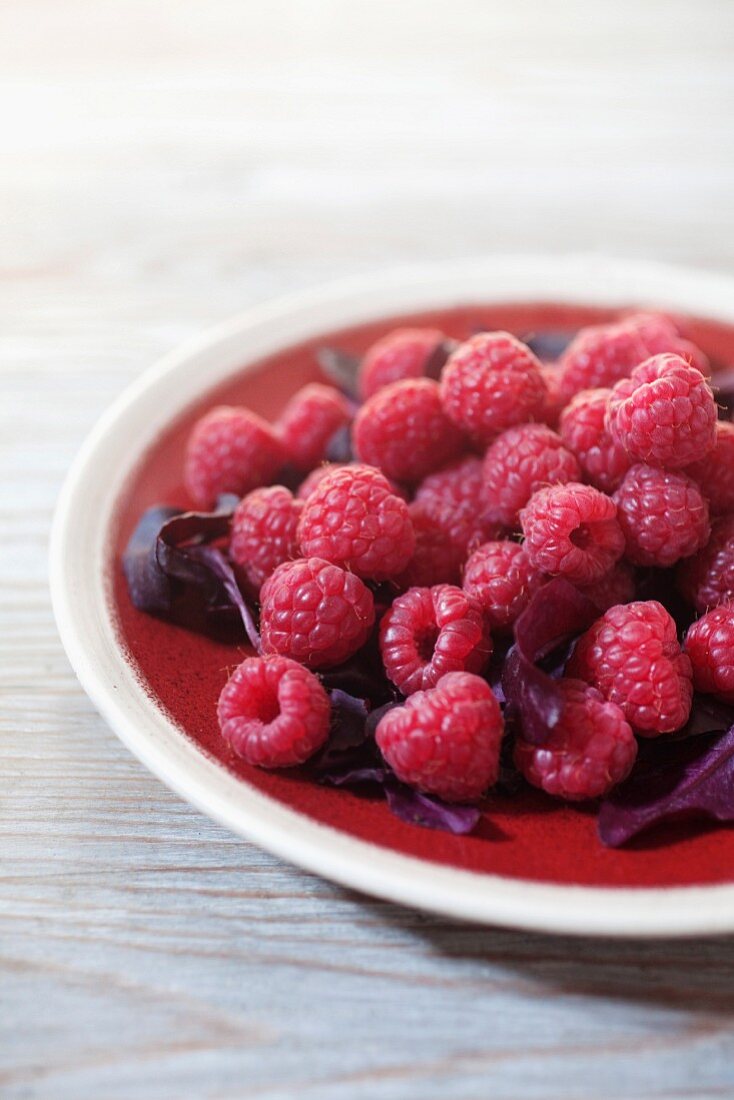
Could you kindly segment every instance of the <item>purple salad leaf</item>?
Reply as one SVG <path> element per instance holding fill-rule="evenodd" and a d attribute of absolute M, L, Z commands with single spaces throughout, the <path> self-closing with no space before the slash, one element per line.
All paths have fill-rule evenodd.
<path fill-rule="evenodd" d="M 387 782 L 385 786 L 385 795 L 389 809 L 399 818 L 409 824 L 451 832 L 456 835 L 464 835 L 473 831 L 482 816 L 478 806 L 447 803 L 437 798 L 423 794 L 397 782 Z"/>
<path fill-rule="evenodd" d="M 545 330 L 532 332 L 521 337 L 522 341 L 528 346 L 539 359 L 547 362 L 554 361 L 560 357 L 572 339 L 574 332 L 563 330 Z"/>
<path fill-rule="evenodd" d="M 353 462 L 354 456 L 352 442 L 352 433 L 350 424 L 346 424 L 337 429 L 335 433 L 331 436 L 327 444 L 325 454 L 326 460 L 330 462 L 342 464 L 347 464 Z"/>
<path fill-rule="evenodd" d="M 141 517 L 122 556 L 122 564 L 131 600 L 134 606 L 140 610 L 165 616 L 171 609 L 172 598 L 170 578 L 159 567 L 156 555 L 156 543 L 159 531 L 167 521 L 180 514 L 180 509 L 159 506 L 148 509 Z"/>
<path fill-rule="evenodd" d="M 426 362 L 423 373 L 425 377 L 433 380 L 438 381 L 444 366 L 451 353 L 458 347 L 458 341 L 446 339 L 439 342 L 434 349 Z"/>
<path fill-rule="evenodd" d="M 236 579 L 232 565 L 219 548 L 208 546 L 195 546 L 188 549 L 187 555 L 198 563 L 204 566 L 212 577 L 219 581 L 232 606 L 236 608 L 241 618 L 249 641 L 256 653 L 261 652 L 261 642 L 254 615 L 249 605 L 242 594 Z"/>
<path fill-rule="evenodd" d="M 568 582 L 560 578 L 555 578 L 536 592 L 530 603 L 515 624 L 515 644 L 508 654 L 502 678 L 502 688 L 512 715 L 518 717 L 524 739 L 535 745 L 544 745 L 560 720 L 564 702 L 556 678 L 537 665 L 588 628 L 600 616 L 597 606 Z"/>
<path fill-rule="evenodd" d="M 664 822 L 684 818 L 710 819 L 722 822 L 734 822 L 734 725 L 728 731 L 711 740 L 707 738 L 683 743 L 691 750 L 687 759 L 636 773 L 602 802 L 598 822 L 598 835 L 607 847 L 618 847 L 644 831 Z"/>
<path fill-rule="evenodd" d="M 734 409 L 734 367 L 729 366 L 720 368 L 714 371 L 710 380 L 711 386 L 714 392 L 719 410 L 719 419 L 730 420 Z"/>
<path fill-rule="evenodd" d="M 384 767 L 377 765 L 365 765 L 361 766 L 352 766 L 339 770 L 333 770 L 320 777 L 322 782 L 330 786 L 347 787 L 359 785 L 365 783 L 374 783 L 383 787 L 388 777 L 388 772 Z"/>
<path fill-rule="evenodd" d="M 322 371 L 330 382 L 353 400 L 359 400 L 358 389 L 358 376 L 360 361 L 358 357 L 337 348 L 323 347 L 317 351 L 317 360 Z"/>

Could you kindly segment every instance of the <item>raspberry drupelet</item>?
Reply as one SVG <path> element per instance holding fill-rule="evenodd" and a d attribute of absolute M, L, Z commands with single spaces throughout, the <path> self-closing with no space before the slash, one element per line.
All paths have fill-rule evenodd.
<path fill-rule="evenodd" d="M 630 459 L 624 447 L 615 441 L 605 427 L 605 420 L 608 401 L 612 391 L 604 388 L 582 391 L 574 396 L 561 414 L 559 425 L 559 433 L 566 447 L 576 456 L 585 480 L 604 492 L 610 493 L 617 488 L 630 465 Z"/>
<path fill-rule="evenodd" d="M 623 317 L 623 324 L 635 327 L 647 348 L 647 357 L 668 352 L 676 354 L 695 367 L 706 377 L 710 372 L 710 366 L 707 356 L 692 342 L 684 337 L 673 318 L 664 314 L 652 312 L 636 312 Z"/>
<path fill-rule="evenodd" d="M 488 684 L 478 676 L 462 671 L 445 675 L 434 688 L 411 695 L 402 706 L 395 707 L 384 715 L 377 726 L 376 740 L 382 754 L 399 779 L 420 791 L 438 796 L 449 802 L 474 802 L 497 781 L 499 770 L 500 749 L 504 727 L 500 707 Z"/>
<path fill-rule="evenodd" d="M 400 328 L 392 331 L 371 345 L 361 361 L 359 372 L 359 389 L 363 400 L 367 400 L 379 390 L 396 381 L 424 376 L 437 378 L 448 354 L 450 343 L 439 329 L 431 328 Z"/>
<path fill-rule="evenodd" d="M 520 544 L 510 541 L 493 541 L 480 546 L 468 559 L 464 573 L 463 588 L 481 607 L 491 630 L 501 632 L 509 631 L 534 594 L 548 579 L 531 564 L 526 552 Z"/>
<path fill-rule="evenodd" d="M 487 451 L 483 464 L 484 494 L 487 518 L 511 529 L 518 527 L 519 514 L 535 491 L 545 486 L 580 481 L 581 470 L 575 457 L 564 445 L 559 435 L 543 424 L 527 424 L 504 431 L 491 445 Z"/>
<path fill-rule="evenodd" d="M 570 677 L 583 680 L 598 689 L 605 698 L 621 707 L 628 722 L 641 736 L 652 737 L 680 729 L 688 720 L 692 699 L 692 675 L 690 659 L 680 650 L 675 621 L 658 601 L 637 601 L 626 605 L 611 607 L 579 640 L 566 669 Z"/>
<path fill-rule="evenodd" d="M 713 609 L 694 622 L 686 634 L 684 649 L 691 661 L 693 672 L 693 683 L 696 690 L 714 695 L 726 703 L 734 705 L 734 607 L 725 605 Z"/>
<path fill-rule="evenodd" d="M 387 479 L 374 467 L 355 464 L 334 471 L 324 478 L 304 502 L 298 529 L 298 538 L 302 554 L 307 557 L 319 557 L 343 567 L 363 578 L 379 581 L 388 579 L 405 569 L 415 550 L 415 537 L 406 502 L 392 492 Z"/>
<path fill-rule="evenodd" d="M 285 449 L 268 423 L 248 409 L 230 406 L 220 406 L 214 408 L 197 421 L 188 439 L 184 467 L 184 481 L 187 492 L 198 507 L 206 509 L 213 507 L 220 494 L 231 493 L 242 496 L 254 489 L 271 482 L 287 458 Z"/>
<path fill-rule="evenodd" d="M 286 449 L 289 461 L 295 469 L 301 472 L 310 471 L 325 458 L 327 445 L 336 431 L 349 423 L 352 416 L 351 404 L 336 388 L 313 382 L 299 390 L 287 404 L 276 426 L 276 430 Z"/>
<path fill-rule="evenodd" d="M 500 529 L 486 514 L 482 460 L 474 455 L 452 463 L 424 479 L 415 494 L 415 503 L 446 532 L 455 547 L 461 564 L 465 561 L 468 553 L 482 543 L 498 536 Z"/>
<path fill-rule="evenodd" d="M 716 520 L 713 524 L 709 541 L 703 549 L 679 566 L 677 580 L 679 590 L 686 600 L 700 613 L 734 600 L 734 514 Z"/>
<path fill-rule="evenodd" d="M 521 736 L 515 744 L 514 758 L 517 768 L 529 783 L 554 797 L 572 801 L 578 801 L 602 797 L 629 775 L 637 755 L 637 743 L 633 732 L 620 707 L 604 699 L 600 692 L 579 680 L 565 679 L 560 681 L 563 703 L 561 718 L 547 743 L 541 746 L 524 741 Z"/>
<path fill-rule="evenodd" d="M 685 468 L 685 472 L 699 484 L 708 501 L 710 510 L 713 515 L 723 515 L 734 512 L 734 423 L 718 420 L 716 426 L 716 439 L 713 449 L 701 460 Z"/>
<path fill-rule="evenodd" d="M 392 579 L 398 590 L 404 591 L 413 587 L 430 587 L 439 583 L 458 584 L 463 557 L 452 540 L 449 533 L 429 514 L 423 508 L 420 503 L 414 501 L 407 507 L 415 535 L 415 549 L 412 557 L 404 571 Z"/>
<path fill-rule="evenodd" d="M 702 459 L 715 446 L 717 415 L 716 406 L 710 386 L 697 368 L 691 366 L 677 355 L 665 354 L 650 358 L 638 366 L 629 378 L 616 384 L 609 399 L 606 424 L 612 436 L 633 459 L 655 466 L 677 469 Z"/>
<path fill-rule="evenodd" d="M 288 489 L 277 485 L 252 491 L 239 503 L 233 515 L 230 548 L 230 557 L 238 568 L 238 573 L 249 591 L 257 596 L 263 583 L 279 565 L 298 556 L 297 529 L 303 502 L 296 500 Z"/>
<path fill-rule="evenodd" d="M 380 647 L 386 675 L 404 696 L 434 687 L 443 676 L 450 672 L 461 671 L 480 673 L 491 655 L 492 645 L 488 628 L 479 605 L 458 587 L 444 584 L 428 588 L 413 588 L 396 598 L 382 619 L 380 629 Z"/>
<path fill-rule="evenodd" d="M 262 650 L 265 655 L 275 653 L 289 657 L 312 669 L 324 669 L 340 664 L 359 650 L 367 640 L 374 624 L 375 613 L 373 596 L 361 579 L 338 566 L 318 558 L 308 558 L 286 563 L 278 567 L 265 583 L 261 591 L 261 607 L 260 624 Z"/>
<path fill-rule="evenodd" d="M 442 408 L 438 384 L 426 377 L 396 382 L 378 391 L 359 410 L 353 425 L 353 442 L 356 455 L 363 462 L 378 467 L 387 477 L 412 485 L 459 455 L 465 447 L 461 432 L 455 427 Z"/>
<path fill-rule="evenodd" d="M 233 672 L 219 697 L 217 712 L 222 735 L 236 754 L 250 764 L 269 768 L 288 767 L 303 763 L 323 745 L 329 735 L 330 703 L 327 693 L 315 675 L 297 662 L 280 656 L 246 658 Z"/>
<path fill-rule="evenodd" d="M 697 483 L 683 473 L 668 471 L 640 464 L 631 467 L 613 498 L 617 506 L 617 517 L 626 540 L 625 557 L 632 563 L 643 566 L 668 567 L 693 554 L 707 543 L 710 533 L 708 506 Z"/>
<path fill-rule="evenodd" d="M 547 391 L 540 362 L 528 347 L 507 332 L 487 332 L 478 334 L 459 346 L 450 356 L 441 374 L 441 397 L 445 411 L 454 423 L 479 447 L 485 446 L 501 432 L 516 425 L 542 418 L 547 396 Z"/>
<path fill-rule="evenodd" d="M 590 584 L 604 576 L 621 557 L 624 551 L 624 537 L 616 517 L 616 506 L 610 498 L 591 486 L 571 482 L 565 485 L 551 486 L 535 493 L 521 513 L 520 520 L 525 538 L 524 547 L 532 564 L 541 572 L 562 576 L 576 584 Z"/>

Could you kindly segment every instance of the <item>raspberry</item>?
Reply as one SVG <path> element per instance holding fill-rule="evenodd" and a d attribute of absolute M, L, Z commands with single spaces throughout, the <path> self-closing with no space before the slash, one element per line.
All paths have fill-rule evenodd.
<path fill-rule="evenodd" d="M 607 427 L 616 441 L 622 445 L 633 458 L 652 465 L 670 468 L 684 467 L 704 457 L 715 446 L 717 413 L 712 391 L 700 372 L 675 354 L 653 356 L 635 368 L 630 378 L 616 384 L 609 399 L 607 414 Z"/>
<path fill-rule="evenodd" d="M 499 528 L 485 515 L 482 459 L 470 456 L 451 464 L 429 476 L 422 482 L 415 494 L 415 503 L 446 532 L 455 549 L 462 564 L 468 552 L 487 540 L 495 538 L 499 533 Z"/>
<path fill-rule="evenodd" d="M 621 707 L 628 722 L 642 736 L 653 736 L 678 730 L 688 720 L 692 699 L 692 676 L 690 659 L 679 649 L 675 621 L 658 601 L 636 601 L 623 606 L 612 607 L 579 639 L 566 671 L 569 676 L 583 680 L 597 688 L 605 698 Z"/>
<path fill-rule="evenodd" d="M 716 439 L 714 447 L 703 459 L 687 467 L 684 472 L 700 484 L 702 490 L 708 501 L 711 512 L 716 515 L 734 512 L 734 424 L 727 421 L 716 421 Z"/>
<path fill-rule="evenodd" d="M 610 498 L 593 487 L 571 482 L 565 485 L 550 486 L 535 493 L 521 513 L 520 519 L 525 539 L 524 545 L 531 563 L 542 572 L 563 576 L 573 583 L 590 584 L 604 576 L 621 556 L 624 550 L 624 537 L 616 517 L 616 506 Z"/>
<path fill-rule="evenodd" d="M 734 515 L 718 519 L 713 523 L 710 539 L 706 546 L 694 556 L 680 565 L 678 573 L 678 587 L 684 597 L 701 613 L 722 604 L 734 601 Z"/>
<path fill-rule="evenodd" d="M 401 328 L 388 333 L 369 348 L 362 359 L 359 372 L 359 387 L 362 398 L 366 400 L 382 388 L 396 381 L 424 376 L 437 377 L 447 356 L 447 340 L 439 329 L 425 328 Z"/>
<path fill-rule="evenodd" d="M 691 660 L 693 671 L 693 682 L 696 690 L 715 695 L 726 703 L 734 704 L 734 607 L 721 605 L 704 615 L 689 628 L 683 648 Z"/>
<path fill-rule="evenodd" d="M 448 417 L 479 446 L 484 446 L 505 429 L 542 417 L 547 393 L 540 362 L 526 345 L 507 332 L 484 332 L 473 337 L 461 345 L 451 354 L 441 375 L 441 398 Z"/>
<path fill-rule="evenodd" d="M 682 558 L 688 557 L 707 543 L 710 532 L 708 507 L 697 484 L 684 474 L 671 472 L 644 465 L 635 465 L 629 470 L 613 498 L 617 506 L 617 518 L 625 537 L 627 559 L 635 564 L 647 566 L 669 567 Z"/>
<path fill-rule="evenodd" d="M 301 500 L 306 500 L 319 485 L 324 478 L 336 470 L 348 468 L 348 464 L 342 463 L 328 462 L 318 466 L 309 473 L 303 480 L 298 488 L 296 495 Z"/>
<path fill-rule="evenodd" d="M 581 473 L 577 460 L 564 445 L 560 437 L 545 424 L 527 424 L 504 431 L 487 450 L 483 468 L 486 513 L 489 518 L 509 528 L 517 528 L 519 512 L 527 503 L 535 491 L 547 485 L 579 481 Z"/>
<path fill-rule="evenodd" d="M 559 685 L 563 698 L 563 708 L 560 720 L 547 743 L 541 746 L 528 743 L 521 738 L 516 743 L 514 757 L 517 768 L 529 783 L 555 797 L 573 801 L 597 798 L 606 794 L 629 774 L 637 756 L 637 742 L 621 708 L 614 703 L 605 701 L 601 693 L 581 681 L 563 679 Z"/>
<path fill-rule="evenodd" d="M 625 377 L 650 354 L 639 332 L 634 325 L 619 322 L 581 328 L 561 356 L 559 362 L 561 373 L 561 390 L 567 400 L 579 391 L 611 386 Z"/>
<path fill-rule="evenodd" d="M 615 605 L 630 603 L 634 599 L 636 592 L 636 580 L 633 568 L 623 561 L 619 561 L 611 570 L 598 580 L 590 584 L 576 586 L 580 591 L 595 603 L 602 613 Z"/>
<path fill-rule="evenodd" d="M 624 447 L 615 441 L 605 427 L 605 419 L 608 401 L 612 391 L 606 388 L 580 391 L 564 409 L 560 417 L 559 431 L 564 444 L 576 457 L 586 480 L 600 490 L 610 493 L 617 488 L 630 465 L 630 460 Z"/>
<path fill-rule="evenodd" d="M 380 631 L 380 646 L 385 670 L 389 679 L 405 695 L 434 687 L 445 673 L 459 671 L 478 673 L 482 670 L 491 655 L 492 645 L 479 605 L 456 586 L 438 585 L 431 588 L 413 588 L 397 598 L 382 619 Z"/>
<path fill-rule="evenodd" d="M 393 494 L 387 481 L 379 471 L 369 466 L 353 465 L 332 472 L 324 478 L 304 503 L 298 529 L 298 538 L 302 553 L 307 557 L 319 557 L 348 569 L 358 576 L 375 580 L 386 580 L 405 569 L 415 550 L 415 537 L 406 502 Z"/>
<path fill-rule="evenodd" d="M 372 594 L 357 576 L 319 558 L 308 558 L 286 563 L 278 567 L 266 581 L 261 591 L 261 609 L 260 624 L 263 654 L 277 653 L 291 658 L 310 668 L 327 668 L 341 663 L 354 654 L 366 641 L 374 624 L 375 614 Z"/>
<path fill-rule="evenodd" d="M 500 750 L 504 727 L 500 707 L 488 684 L 479 677 L 465 672 L 454 672 L 445 675 L 433 690 L 420 691 L 410 696 L 403 705 L 389 710 L 381 719 L 376 730 L 376 740 L 384 758 L 399 778 L 411 786 L 449 801 L 474 802 L 498 779 Z"/>
<path fill-rule="evenodd" d="M 303 763 L 318 750 L 327 739 L 330 719 L 330 702 L 327 693 L 315 675 L 294 661 L 279 655 L 265 658 L 253 657 L 245 659 L 234 671 L 220 694 L 217 710 L 221 733 L 236 754 L 250 764 L 269 768 L 288 767 Z"/>
<path fill-rule="evenodd" d="M 558 425 L 560 416 L 567 400 L 562 387 L 562 377 L 561 372 L 556 364 L 543 364 L 541 366 L 541 374 L 546 386 L 546 394 L 541 415 L 541 419 L 551 428 L 556 429 Z"/>
<path fill-rule="evenodd" d="M 242 496 L 253 489 L 271 482 L 286 460 L 285 450 L 268 423 L 248 409 L 219 405 L 196 422 L 187 442 L 184 473 L 186 490 L 199 508 L 213 507 L 219 494 L 232 493 Z"/>
<path fill-rule="evenodd" d="M 463 584 L 464 589 L 481 607 L 491 630 L 507 631 L 526 607 L 536 591 L 546 582 L 547 578 L 532 566 L 526 552 L 520 544 L 509 541 L 493 541 L 480 546 L 471 556 L 466 565 Z"/>
<path fill-rule="evenodd" d="M 668 352 L 677 354 L 699 370 L 704 376 L 708 376 L 710 367 L 707 357 L 694 343 L 682 337 L 674 321 L 668 316 L 657 313 L 645 313 L 641 312 L 628 315 L 623 319 L 623 323 L 634 327 L 640 335 L 647 349 L 646 357 Z"/>
<path fill-rule="evenodd" d="M 642 313 L 630 315 L 618 322 L 582 328 L 567 347 L 559 362 L 562 375 L 561 389 L 567 399 L 582 390 L 613 385 L 627 376 L 641 363 L 651 356 L 663 353 L 676 353 L 696 367 L 704 374 L 708 373 L 708 362 L 705 355 L 691 343 L 681 337 L 672 321 L 661 314 Z"/>
<path fill-rule="evenodd" d="M 312 469 L 325 458 L 327 444 L 336 431 L 351 421 L 351 407 L 346 398 L 334 387 L 313 383 L 302 388 L 291 398 L 281 415 L 276 428 L 288 454 L 288 459 L 296 470 L 304 472 Z"/>
<path fill-rule="evenodd" d="M 290 491 L 282 486 L 273 486 L 252 491 L 241 501 L 234 512 L 229 555 L 238 567 L 238 572 L 249 588 L 256 596 L 264 582 L 277 566 L 298 556 L 297 527 L 303 503 L 294 499 Z"/>
<path fill-rule="evenodd" d="M 396 382 L 380 390 L 361 407 L 353 426 L 353 440 L 356 454 L 362 461 L 378 467 L 387 477 L 410 483 L 418 481 L 460 453 L 463 446 L 462 436 L 448 418 L 441 407 L 438 384 L 434 381 L 424 378 Z"/>
<path fill-rule="evenodd" d="M 407 506 L 415 534 L 416 543 L 414 553 L 404 572 L 393 579 L 400 590 L 406 590 L 413 587 L 430 587 L 439 583 L 458 584 L 463 555 L 458 552 L 447 531 L 425 512 L 419 502 L 414 502 Z"/>

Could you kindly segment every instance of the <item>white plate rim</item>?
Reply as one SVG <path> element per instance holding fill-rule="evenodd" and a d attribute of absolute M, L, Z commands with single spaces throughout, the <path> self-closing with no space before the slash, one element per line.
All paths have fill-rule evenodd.
<path fill-rule="evenodd" d="M 79 452 L 60 493 L 50 537 L 50 581 L 53 606 L 61 639 L 82 687 L 116 734 L 147 768 L 183 798 L 228 829 L 281 858 L 346 887 L 452 918 L 545 932 L 607 936 L 664 937 L 720 934 L 734 930 L 734 885 L 657 888 L 586 887 L 522 881 L 435 864 L 379 847 L 325 826 L 259 792 L 201 752 L 150 698 L 125 656 L 115 630 L 104 566 L 105 544 L 115 500 L 141 454 L 170 420 L 213 386 L 267 354 L 320 333 L 382 317 L 441 306 L 538 301 L 612 306 L 658 306 L 734 324 L 734 279 L 723 275 L 653 263 L 580 255 L 554 256 L 515 255 L 489 257 L 380 272 L 293 294 L 253 308 L 161 359 L 130 385 L 99 420 Z"/>

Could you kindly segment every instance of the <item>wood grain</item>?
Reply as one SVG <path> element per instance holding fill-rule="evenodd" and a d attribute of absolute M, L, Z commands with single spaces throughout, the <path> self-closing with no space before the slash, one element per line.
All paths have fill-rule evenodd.
<path fill-rule="evenodd" d="M 595 943 L 470 928 L 358 897 L 281 864 L 227 834 L 166 791 L 131 758 L 94 712 L 76 683 L 56 637 L 46 587 L 47 530 L 60 481 L 86 430 L 120 388 L 177 342 L 257 299 L 347 273 L 403 262 L 505 250 L 591 250 L 734 267 L 733 8 L 726 0 L 540 3 L 309 0 L 151 4 L 138 0 L 28 0 L 0 6 L 0 199 L 2 203 L 0 325 L 0 731 L 4 757 L 0 786 L 0 1094 L 5 1098 L 303 1098 L 577 1100 L 649 1097 L 734 1098 L 734 947 L 730 941 L 654 945 Z"/>

